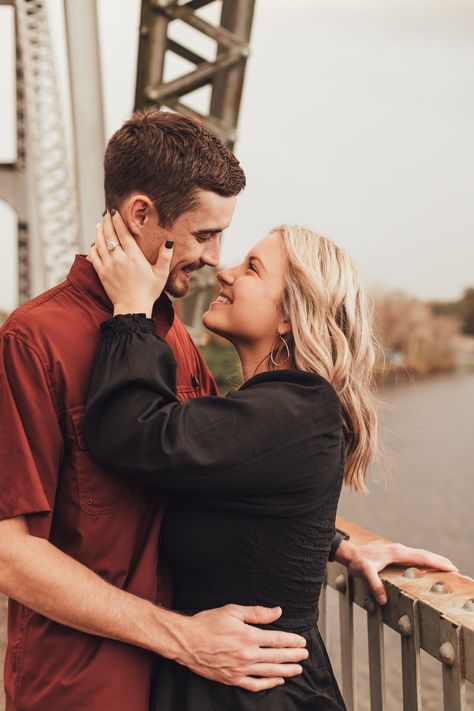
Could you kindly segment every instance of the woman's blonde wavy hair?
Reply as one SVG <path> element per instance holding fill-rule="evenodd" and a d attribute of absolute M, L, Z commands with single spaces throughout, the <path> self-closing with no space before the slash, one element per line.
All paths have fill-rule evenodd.
<path fill-rule="evenodd" d="M 376 342 L 372 327 L 373 305 L 367 294 L 352 261 L 344 251 L 330 240 L 308 229 L 298 226 L 283 225 L 272 230 L 281 235 L 287 253 L 289 265 L 281 307 L 284 318 L 288 318 L 291 324 L 291 333 L 287 339 L 292 367 L 319 374 L 332 384 L 338 394 L 342 408 L 346 447 L 345 483 L 356 490 L 366 492 L 365 478 L 377 445 L 377 419 L 371 387 L 376 354 Z M 281 341 L 274 351 L 274 360 L 278 362 L 287 358 L 285 345 Z"/>

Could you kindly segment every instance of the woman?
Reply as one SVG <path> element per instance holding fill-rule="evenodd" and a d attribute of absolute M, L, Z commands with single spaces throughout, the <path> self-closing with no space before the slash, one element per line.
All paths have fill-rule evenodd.
<path fill-rule="evenodd" d="M 104 234 L 100 229 L 90 257 L 115 308 L 114 318 L 102 325 L 103 339 L 95 363 L 85 421 L 86 436 L 93 455 L 120 474 L 134 477 L 172 495 L 162 530 L 162 544 L 174 575 L 174 608 L 186 615 L 229 603 L 281 606 L 284 612 L 274 627 L 297 632 L 307 638 L 309 657 L 302 663 L 303 673 L 274 688 L 257 694 L 209 681 L 167 659 L 161 662 L 153 707 L 156 711 L 243 710 L 287 711 L 301 709 L 340 711 L 345 708 L 317 627 L 318 599 L 324 576 L 342 481 L 360 491 L 375 447 L 376 420 L 369 389 L 374 358 L 374 346 L 366 298 L 355 268 L 343 251 L 327 239 L 300 227 L 278 227 L 262 240 L 238 267 L 218 272 L 221 291 L 202 319 L 206 327 L 233 343 L 241 361 L 244 384 L 225 398 L 198 398 L 180 406 L 175 393 L 175 364 L 169 346 L 153 334 L 152 307 L 165 285 L 172 253 L 170 242 L 162 246 L 157 271 L 152 268 L 126 233 L 117 234 L 128 247 L 107 258 Z"/>

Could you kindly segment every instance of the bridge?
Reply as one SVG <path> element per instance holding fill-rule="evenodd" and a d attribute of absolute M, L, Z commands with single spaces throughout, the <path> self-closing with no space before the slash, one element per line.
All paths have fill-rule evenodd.
<path fill-rule="evenodd" d="M 10 11 L 15 34 L 16 71 L 17 155 L 14 161 L 0 166 L 0 198 L 10 204 L 17 216 L 19 303 L 63 279 L 75 252 L 88 249 L 87 235 L 101 208 L 102 182 L 102 156 L 104 145 L 103 94 L 100 78 L 100 53 L 95 0 L 64 0 L 73 132 L 72 151 L 68 145 L 64 114 L 57 110 L 60 101 L 45 0 L 0 0 L 1 9 Z M 349 711 L 356 711 L 363 703 L 373 711 L 389 711 L 385 695 L 385 668 L 393 661 L 384 657 L 384 635 L 389 629 L 399 636 L 402 665 L 400 694 L 403 711 L 422 710 L 423 683 L 421 659 L 423 651 L 438 663 L 443 688 L 438 705 L 446 711 L 467 711 L 466 685 L 474 683 L 474 580 L 458 574 L 440 574 L 428 570 L 388 568 L 382 574 L 388 598 L 387 606 L 378 607 L 363 580 L 351 578 L 344 567 L 330 562 L 320 607 L 320 630 L 329 644 L 332 631 L 340 648 L 340 685 Z M 135 98 L 136 109 L 153 104 L 200 118 L 231 147 L 237 139 L 238 118 L 255 5 L 254 0 L 189 0 L 183 4 L 172 0 L 142 0 Z M 367 699 L 357 698 L 357 678 L 364 665 L 356 657 L 354 621 L 359 610 L 366 616 L 368 660 Z M 178 42 L 169 34 L 172 23 L 178 20 L 215 43 L 215 59 L 208 60 L 194 47 Z M 205 276 L 184 308 L 187 323 L 198 335 L 200 314 L 211 286 Z M 172 54 L 186 61 L 190 70 L 169 82 L 163 81 L 165 55 Z M 185 99 L 188 94 L 203 86 L 211 86 L 208 112 L 199 112 Z M 338 523 L 357 543 L 380 539 L 377 535 L 340 518 Z M 210 24 L 198 11 L 216 1 L 220 6 L 220 25 Z M 5 599 L 0 600 L 3 641 L 5 637 Z"/>

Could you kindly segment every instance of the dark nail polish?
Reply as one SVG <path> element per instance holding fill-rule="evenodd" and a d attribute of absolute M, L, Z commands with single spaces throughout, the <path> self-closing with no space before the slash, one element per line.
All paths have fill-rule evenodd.
<path fill-rule="evenodd" d="M 113 207 L 110 211 L 110 213 L 112 217 L 116 214 L 116 211 Z"/>
<path fill-rule="evenodd" d="M 107 208 L 105 208 L 101 213 L 101 214 L 104 218 L 107 213 Z"/>
<path fill-rule="evenodd" d="M 167 249 L 171 249 L 173 247 L 174 243 L 174 241 L 168 240 L 165 242 L 165 246 Z"/>

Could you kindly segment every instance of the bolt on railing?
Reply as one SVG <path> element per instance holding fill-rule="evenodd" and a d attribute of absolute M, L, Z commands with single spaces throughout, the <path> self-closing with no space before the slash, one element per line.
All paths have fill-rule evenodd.
<path fill-rule="evenodd" d="M 372 596 L 365 580 L 351 577 L 344 566 L 337 563 L 328 563 L 326 584 L 338 592 L 339 604 L 342 691 L 348 711 L 357 711 L 353 608 L 354 604 L 366 610 L 369 654 L 370 711 L 384 711 L 385 707 L 384 624 L 400 634 L 402 665 L 403 711 L 422 711 L 421 691 L 420 650 L 424 651 L 442 663 L 443 699 L 445 711 L 467 711 L 465 700 L 465 681 L 474 682 L 474 580 L 458 574 L 415 568 L 388 567 L 381 574 L 387 595 L 387 605 L 379 606 Z M 338 517 L 337 526 L 348 532 L 355 543 L 366 543 L 385 539 Z M 323 638 L 327 639 L 326 589 L 321 594 L 319 628 Z"/>

